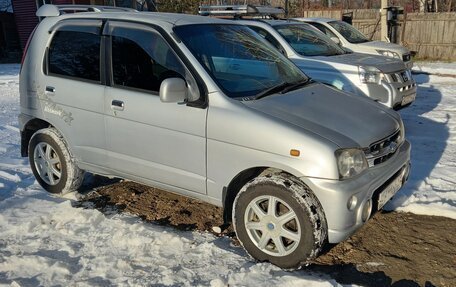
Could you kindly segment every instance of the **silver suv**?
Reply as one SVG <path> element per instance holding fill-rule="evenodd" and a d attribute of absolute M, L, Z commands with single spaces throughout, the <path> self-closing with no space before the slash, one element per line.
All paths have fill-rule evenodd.
<path fill-rule="evenodd" d="M 302 70 L 314 80 L 331 85 L 341 90 L 362 96 L 366 96 L 390 108 L 401 109 L 410 105 L 414 102 L 416 95 L 416 84 L 410 71 L 401 60 L 382 56 L 348 52 L 337 45 L 328 37 L 316 28 L 309 24 L 282 20 L 240 20 L 239 22 L 248 26 L 253 29 L 277 48 Z"/>
<path fill-rule="evenodd" d="M 269 261 L 283 268 L 295 268 L 316 257 L 326 241 L 333 243 L 340 242 L 352 234 L 392 197 L 407 179 L 409 171 L 410 143 L 405 139 L 402 120 L 396 112 L 368 99 L 364 99 L 312 81 L 271 45 L 247 27 L 229 21 L 179 14 L 142 13 L 97 7 L 61 7 L 44 4 L 37 13 L 42 19 L 28 45 L 20 75 L 20 85 L 22 156 L 28 156 L 34 175 L 45 190 L 59 194 L 75 190 L 80 186 L 84 171 L 103 175 L 120 177 L 199 199 L 223 207 L 226 221 L 232 221 L 238 237 L 247 252 L 259 261 Z M 68 9 L 82 13 L 64 13 Z"/>

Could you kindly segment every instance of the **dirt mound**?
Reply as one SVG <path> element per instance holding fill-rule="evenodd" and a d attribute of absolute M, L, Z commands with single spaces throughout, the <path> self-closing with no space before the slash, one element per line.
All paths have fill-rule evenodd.
<path fill-rule="evenodd" d="M 342 284 L 356 284 L 368 286 L 456 286 L 456 220 L 441 217 L 416 215 L 411 213 L 383 212 L 377 214 L 360 230 L 349 239 L 337 245 L 329 245 L 325 253 L 317 259 L 315 263 L 305 268 L 302 272 L 311 271 L 324 273 L 330 275 Z M 157 189 L 130 182 L 121 182 L 108 185 L 81 197 L 81 202 L 92 202 L 96 208 L 104 212 L 115 210 L 135 214 L 146 221 L 174 227 L 181 230 L 191 230 L 210 231 L 223 224 L 222 209 L 200 201 L 180 196 Z M 227 235 L 237 242 L 232 231 L 229 227 L 220 235 Z"/>

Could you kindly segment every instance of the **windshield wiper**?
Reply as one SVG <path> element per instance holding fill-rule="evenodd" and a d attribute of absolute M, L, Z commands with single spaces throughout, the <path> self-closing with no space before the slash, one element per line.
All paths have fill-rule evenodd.
<path fill-rule="evenodd" d="M 287 82 L 282 82 L 269 88 L 257 94 L 254 98 L 256 100 L 257 100 L 270 95 L 275 94 L 281 91 L 285 88 L 291 84 Z"/>
<path fill-rule="evenodd" d="M 310 82 L 310 78 L 307 78 L 307 79 L 297 82 L 294 83 L 282 82 L 267 89 L 261 92 L 254 97 L 255 100 L 257 100 L 265 97 L 271 95 L 278 93 L 283 94 L 296 89 Z"/>
<path fill-rule="evenodd" d="M 307 79 L 294 83 L 285 88 L 281 91 L 281 94 L 283 94 L 293 90 L 295 90 L 310 83 L 312 79 L 308 78 Z"/>

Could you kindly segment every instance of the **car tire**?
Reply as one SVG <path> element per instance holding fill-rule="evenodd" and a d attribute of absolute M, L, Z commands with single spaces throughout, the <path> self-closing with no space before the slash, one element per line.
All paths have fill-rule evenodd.
<path fill-rule="evenodd" d="M 236 234 L 242 245 L 253 258 L 261 262 L 266 261 L 285 269 L 295 269 L 307 264 L 319 254 L 327 238 L 327 225 L 322 207 L 318 200 L 308 187 L 299 180 L 285 173 L 274 173 L 259 176 L 246 184 L 236 196 L 233 208 L 233 222 Z"/>
<path fill-rule="evenodd" d="M 52 128 L 47 128 L 36 131 L 31 138 L 29 144 L 28 151 L 30 163 L 33 173 L 39 184 L 47 191 L 54 194 L 64 194 L 78 189 L 82 183 L 85 172 L 78 168 L 72 156 L 64 139 L 56 129 Z"/>

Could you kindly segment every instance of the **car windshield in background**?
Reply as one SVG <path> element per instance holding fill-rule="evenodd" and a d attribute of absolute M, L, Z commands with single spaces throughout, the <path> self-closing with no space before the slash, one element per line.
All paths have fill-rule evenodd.
<path fill-rule="evenodd" d="M 280 92 L 281 87 L 307 81 L 307 77 L 292 63 L 271 45 L 250 29 L 242 25 L 220 24 L 199 24 L 174 27 L 174 31 L 224 91 L 226 95 L 232 98 L 254 98 L 258 95 L 262 95 L 269 90 Z"/>
<path fill-rule="evenodd" d="M 371 41 L 363 34 L 351 25 L 345 22 L 341 21 L 333 21 L 328 23 L 330 25 L 340 33 L 345 39 L 351 43 L 363 43 Z"/>
<path fill-rule="evenodd" d="M 328 37 L 321 32 L 312 27 L 307 27 L 307 25 L 297 24 L 289 24 L 285 25 L 278 25 L 274 27 L 298 54 L 305 56 L 327 56 L 340 55 L 346 53 Z"/>

